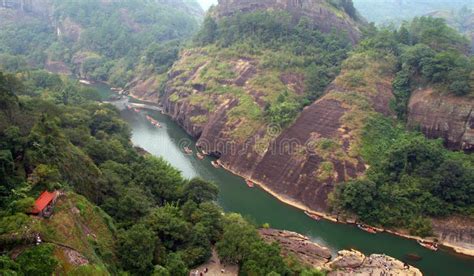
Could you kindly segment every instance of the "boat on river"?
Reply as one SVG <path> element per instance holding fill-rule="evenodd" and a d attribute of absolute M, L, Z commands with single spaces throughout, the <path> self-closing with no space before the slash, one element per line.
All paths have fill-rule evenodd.
<path fill-rule="evenodd" d="M 80 78 L 79 83 L 87 85 L 91 85 L 92 83 L 90 81 L 83 79 L 81 79 Z"/>
<path fill-rule="evenodd" d="M 157 127 L 157 128 L 161 128 L 162 127 L 160 123 L 156 120 L 151 117 L 152 116 L 146 115 L 147 120 L 153 125 Z"/>
<path fill-rule="evenodd" d="M 247 178 L 246 183 L 249 188 L 253 188 L 255 185 L 255 183 L 248 179 Z"/>
<path fill-rule="evenodd" d="M 358 224 L 357 223 L 357 227 L 362 230 L 369 233 L 374 234 L 378 233 L 376 232 L 378 231 L 374 228 L 366 225 Z"/>
<path fill-rule="evenodd" d="M 311 218 L 317 221 L 320 221 L 321 219 L 321 217 L 315 214 L 311 213 L 308 211 L 304 211 L 305 214 Z"/>
<path fill-rule="evenodd" d="M 216 161 L 211 161 L 212 166 L 216 168 L 219 168 L 220 166 L 218 162 Z"/>
<path fill-rule="evenodd" d="M 438 246 L 437 243 L 420 240 L 417 240 L 418 244 L 421 246 L 433 251 L 437 251 L 438 250 Z"/>
<path fill-rule="evenodd" d="M 197 158 L 200 160 L 202 160 L 206 157 L 204 155 L 198 152 L 197 153 Z"/>
<path fill-rule="evenodd" d="M 188 147 L 184 147 L 184 152 L 189 155 L 193 153 L 193 151 Z"/>

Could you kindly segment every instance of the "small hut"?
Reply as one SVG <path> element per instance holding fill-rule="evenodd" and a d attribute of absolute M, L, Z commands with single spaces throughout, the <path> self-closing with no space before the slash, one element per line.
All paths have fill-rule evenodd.
<path fill-rule="evenodd" d="M 45 191 L 36 199 L 33 210 L 29 212 L 31 214 L 43 217 L 49 217 L 52 215 L 53 211 L 54 205 L 58 197 L 59 193 L 58 191 L 51 192 L 47 191 Z"/>

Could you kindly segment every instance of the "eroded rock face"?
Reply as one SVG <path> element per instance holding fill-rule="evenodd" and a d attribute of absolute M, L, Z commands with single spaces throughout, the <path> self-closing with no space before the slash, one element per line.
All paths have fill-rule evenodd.
<path fill-rule="evenodd" d="M 412 128 L 419 128 L 428 138 L 443 138 L 447 147 L 456 150 L 463 150 L 469 152 L 474 152 L 474 99 L 466 97 L 457 97 L 449 95 L 442 95 L 430 89 L 423 89 L 414 91 L 409 102 L 408 115 L 408 125 Z"/>
<path fill-rule="evenodd" d="M 263 120 L 255 126 L 244 116 L 234 116 L 233 111 L 244 98 L 262 111 L 260 116 L 264 116 L 265 103 L 262 99 L 265 93 L 251 85 L 253 80 L 262 73 L 257 60 L 243 57 L 219 60 L 220 64 L 225 63 L 234 74 L 232 78 L 220 79 L 206 82 L 202 77 L 202 73 L 213 69 L 208 65 L 213 63 L 216 57 L 207 57 L 208 53 L 201 49 L 191 49 L 183 53 L 181 58 L 169 73 L 165 93 L 161 100 L 168 114 L 191 135 L 197 139 L 197 145 L 207 152 L 219 157 L 222 165 L 233 172 L 250 179 L 286 201 L 321 212 L 328 212 L 328 195 L 334 188 L 336 184 L 359 177 L 365 173 L 366 165 L 357 151 L 360 132 L 368 115 L 378 112 L 388 115 L 392 115 L 388 104 L 392 98 L 391 79 L 390 59 L 378 61 L 370 60 L 371 56 L 357 57 L 378 65 L 345 69 L 328 88 L 323 97 L 304 109 L 290 126 L 282 129 Z M 304 78 L 295 72 L 279 72 L 277 79 L 296 94 L 304 88 Z M 348 86 L 347 78 L 353 70 L 367 70 L 364 76 L 371 76 L 364 87 L 358 89 Z M 230 88 L 239 90 L 240 98 L 234 93 L 219 92 Z M 214 85 L 214 90 L 207 89 L 209 85 Z M 245 136 L 238 136 L 249 129 Z M 379 72 L 389 72 L 383 76 Z"/>
<path fill-rule="evenodd" d="M 452 216 L 447 218 L 434 219 L 432 220 L 433 230 L 436 236 L 441 242 L 449 244 L 458 248 L 463 248 L 469 250 L 474 250 L 474 219 L 467 217 Z"/>
<path fill-rule="evenodd" d="M 331 254 L 330 250 L 313 242 L 307 237 L 297 233 L 284 230 L 268 229 L 260 229 L 259 233 L 266 242 L 271 243 L 276 242 L 280 245 L 284 256 L 293 255 L 297 257 L 299 261 L 305 264 L 316 268 L 324 266 L 331 258 Z"/>
<path fill-rule="evenodd" d="M 304 16 L 310 18 L 321 31 L 326 32 L 330 32 L 334 29 L 341 31 L 347 32 L 353 43 L 355 43 L 362 37 L 356 20 L 340 12 L 335 12 L 336 8 L 332 6 L 325 0 L 219 0 L 216 10 L 218 17 L 230 16 L 239 12 L 248 12 L 264 10 L 280 10 L 289 12 L 294 18 L 296 20 Z"/>

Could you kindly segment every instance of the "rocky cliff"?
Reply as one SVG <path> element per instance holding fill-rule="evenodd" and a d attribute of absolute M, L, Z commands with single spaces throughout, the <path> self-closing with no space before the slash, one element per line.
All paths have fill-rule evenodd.
<path fill-rule="evenodd" d="M 354 43 L 358 41 L 361 36 L 361 32 L 358 26 L 363 20 L 355 11 L 350 15 L 343 10 L 339 10 L 337 7 L 326 0 L 237 0 L 219 0 L 215 12 L 218 17 L 230 16 L 242 12 L 264 11 L 267 10 L 277 11 L 279 10 L 289 12 L 296 22 L 303 16 L 312 20 L 319 29 L 325 32 L 330 32 L 334 30 L 341 32 L 347 32 Z M 348 5 L 352 5 L 352 1 L 348 1 Z"/>
<path fill-rule="evenodd" d="M 414 91 L 409 102 L 408 117 L 408 125 L 413 128 L 419 128 L 427 137 L 444 139 L 446 146 L 451 149 L 462 150 L 469 152 L 474 151 L 474 99 L 467 97 L 457 97 L 449 95 L 443 95 L 430 89 L 423 89 Z"/>
<path fill-rule="evenodd" d="M 258 65 L 260 61 L 243 57 L 226 62 L 235 75 L 221 83 L 225 89 L 239 89 L 241 95 L 206 92 L 207 83 L 202 82 L 202 72 L 207 70 L 212 58 L 203 50 L 184 51 L 180 60 L 169 74 L 168 84 L 162 101 L 166 110 L 186 131 L 197 139 L 197 146 L 219 157 L 224 167 L 240 175 L 253 180 L 288 202 L 294 202 L 318 211 L 327 211 L 327 197 L 337 183 L 359 176 L 365 172 L 366 167 L 358 152 L 360 131 L 368 115 L 378 112 L 391 115 L 388 104 L 392 98 L 391 83 L 394 61 L 393 57 L 387 56 L 379 59 L 363 54 L 356 54 L 344 63 L 342 72 L 329 87 L 323 97 L 304 109 L 293 124 L 287 128 L 282 129 L 267 123 L 257 123 L 236 112 L 243 101 L 249 101 L 257 108 L 261 110 L 265 108 L 265 94 L 252 85 L 262 72 Z M 279 72 L 275 82 L 281 82 L 286 89 L 297 92 L 299 87 L 304 85 L 303 79 L 297 73 Z M 355 72 L 363 78 L 355 83 L 353 79 Z"/>

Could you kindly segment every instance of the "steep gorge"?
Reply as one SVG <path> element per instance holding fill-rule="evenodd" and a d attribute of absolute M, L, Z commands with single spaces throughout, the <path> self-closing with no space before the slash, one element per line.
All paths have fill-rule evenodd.
<path fill-rule="evenodd" d="M 392 98 L 391 85 L 395 63 L 393 55 L 375 57 L 362 53 L 355 53 L 345 62 L 339 75 L 328 87 L 321 98 L 304 108 L 289 126 L 283 126 L 266 121 L 252 118 L 258 116 L 263 117 L 269 104 L 273 105 L 279 91 L 289 91 L 289 95 L 300 98 L 308 91 L 302 67 L 293 67 L 286 69 L 270 69 L 265 65 L 267 52 L 256 54 L 241 52 L 236 54 L 230 49 L 221 50 L 212 46 L 184 50 L 180 58 L 169 73 L 165 91 L 161 100 L 168 114 L 191 135 L 196 138 L 198 147 L 218 157 L 224 167 L 242 176 L 258 183 L 283 200 L 322 212 L 328 212 L 327 197 L 336 184 L 362 175 L 366 169 L 365 163 L 358 153 L 360 130 L 369 114 L 382 113 L 386 115 L 392 115 L 388 106 Z M 330 3 L 323 1 L 221 1 L 213 12 L 221 17 L 231 16 L 235 13 L 274 9 L 288 11 L 292 16 L 304 14 L 319 28 L 320 11 L 328 12 L 336 8 L 326 9 Z M 354 34 L 351 41 L 358 41 L 360 25 L 344 13 L 345 22 L 352 22 L 347 32 Z M 342 29 L 337 20 L 326 22 Z"/>

